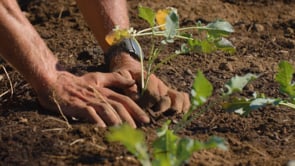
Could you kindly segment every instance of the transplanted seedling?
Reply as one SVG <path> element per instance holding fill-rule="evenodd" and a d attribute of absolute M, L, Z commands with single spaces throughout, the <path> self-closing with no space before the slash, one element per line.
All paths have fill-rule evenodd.
<path fill-rule="evenodd" d="M 283 61 L 279 63 L 279 69 L 276 75 L 275 80 L 280 86 L 280 92 L 287 95 L 286 99 L 266 97 L 265 95 L 258 92 L 254 92 L 252 98 L 240 97 L 235 97 L 230 100 L 225 101 L 223 104 L 224 109 L 230 112 L 234 112 L 243 115 L 248 115 L 251 111 L 256 110 L 263 107 L 267 105 L 283 105 L 295 109 L 295 86 L 293 81 L 292 81 L 295 70 L 293 66 L 287 61 Z M 242 92 L 243 88 L 251 81 L 258 78 L 258 76 L 250 73 L 243 76 L 236 76 L 231 79 L 225 86 L 229 91 L 223 95 L 229 96 L 235 92 Z"/>
<path fill-rule="evenodd" d="M 207 142 L 203 142 L 189 138 L 182 138 L 176 135 L 173 131 L 168 128 L 170 121 L 167 121 L 157 132 L 157 138 L 153 141 L 151 153 L 148 152 L 147 145 L 145 141 L 145 136 L 143 132 L 139 130 L 133 128 L 126 124 L 116 127 L 112 127 L 107 135 L 107 139 L 112 142 L 119 142 L 125 146 L 139 161 L 143 166 L 178 166 L 182 165 L 187 162 L 193 153 L 204 149 L 219 148 L 223 150 L 227 150 L 227 147 L 223 139 L 218 137 L 211 137 Z"/>
<path fill-rule="evenodd" d="M 148 154 L 148 148 L 145 141 L 145 137 L 143 132 L 139 130 L 133 128 L 126 124 L 119 126 L 110 128 L 110 131 L 107 135 L 107 139 L 112 142 L 119 142 L 125 146 L 140 162 L 144 166 L 177 166 L 182 165 L 187 162 L 193 153 L 194 152 L 199 151 L 203 149 L 218 148 L 226 150 L 227 148 L 225 141 L 221 138 L 213 136 L 207 141 L 203 142 L 189 138 L 185 137 L 185 138 L 180 137 L 175 134 L 176 130 L 169 129 L 170 121 L 167 121 L 157 132 L 157 138 L 153 141 L 151 150 L 152 152 Z M 206 102 L 208 97 L 212 96 L 213 87 L 211 84 L 199 70 L 196 76 L 192 90 L 192 105 L 189 111 L 185 116 L 184 121 L 190 116 L 193 110 L 202 105 Z"/>
<path fill-rule="evenodd" d="M 110 35 L 106 36 L 106 40 L 111 46 L 119 42 L 125 38 L 131 38 L 135 39 L 142 36 L 149 37 L 151 45 L 150 50 L 148 57 L 146 75 L 145 79 L 143 74 L 144 68 L 143 59 L 143 55 L 141 55 L 142 76 L 142 88 L 145 89 L 150 75 L 154 73 L 157 70 L 165 63 L 176 56 L 180 54 L 199 52 L 204 53 L 210 53 L 219 50 L 231 53 L 235 52 L 235 49 L 231 42 L 225 38 L 229 36 L 234 30 L 230 23 L 222 20 L 217 20 L 206 25 L 201 24 L 203 23 L 197 22 L 194 26 L 184 27 L 180 27 L 179 20 L 179 16 L 176 9 L 171 7 L 164 9 L 159 10 L 156 12 L 150 8 L 141 6 L 138 8 L 139 12 L 139 17 L 145 20 L 149 24 L 149 28 L 144 29 L 140 30 L 135 30 L 134 28 L 126 29 L 120 29 L 120 27 L 116 27 Z M 174 52 L 162 59 L 160 63 L 156 64 L 155 65 L 155 61 L 158 57 L 162 50 L 166 48 L 168 44 L 172 43 L 176 40 L 182 42 L 181 47 Z M 198 37 L 193 36 L 197 33 Z M 157 42 L 161 42 L 157 44 Z"/>

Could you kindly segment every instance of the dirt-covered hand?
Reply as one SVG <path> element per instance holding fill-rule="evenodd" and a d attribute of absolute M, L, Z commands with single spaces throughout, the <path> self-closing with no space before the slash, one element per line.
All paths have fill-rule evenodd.
<path fill-rule="evenodd" d="M 110 70 L 114 72 L 115 71 L 122 75 L 126 78 L 130 79 L 134 79 L 137 83 L 125 91 L 125 94 L 131 97 L 132 99 L 137 100 L 139 99 L 140 105 L 146 106 L 150 108 L 154 108 L 158 112 L 164 112 L 168 110 L 172 110 L 178 113 L 187 112 L 190 106 L 189 94 L 183 92 L 179 92 L 168 87 L 158 78 L 154 74 L 150 75 L 146 90 L 141 100 L 138 86 L 139 87 L 141 80 L 141 67 L 139 62 L 133 58 L 127 53 L 121 51 L 120 55 L 115 56 L 111 59 L 110 64 Z"/>
<path fill-rule="evenodd" d="M 128 97 L 115 92 L 109 89 L 110 87 L 121 88 L 128 88 L 134 84 L 134 80 L 122 77 L 121 75 L 115 72 L 113 73 L 89 73 L 79 77 L 67 72 L 59 72 L 56 81 L 51 84 L 47 92 L 43 91 L 38 93 L 39 98 L 41 105 L 50 110 L 59 111 L 58 105 L 60 109 L 66 116 L 87 120 L 91 122 L 96 123 L 100 126 L 104 127 L 106 126 L 119 124 L 123 122 L 126 122 L 136 128 L 136 122 L 141 123 L 149 123 L 149 118 L 145 112 L 132 100 Z"/>

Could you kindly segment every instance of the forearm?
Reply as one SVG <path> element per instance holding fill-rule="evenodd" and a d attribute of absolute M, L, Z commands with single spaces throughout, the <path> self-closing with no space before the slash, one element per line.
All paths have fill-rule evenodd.
<path fill-rule="evenodd" d="M 43 83 L 48 82 L 54 78 L 56 69 L 57 59 L 48 48 L 44 42 L 36 31 L 21 11 L 16 1 L 14 0 L 1 0 L 0 3 L 0 53 L 2 57 L 23 75 L 28 82 L 30 82 L 33 88 L 37 89 L 43 86 L 36 83 L 40 83 L 40 79 Z"/>
<path fill-rule="evenodd" d="M 126 0 L 76 0 L 77 3 L 79 8 L 83 14 L 83 15 L 99 44 L 102 47 L 103 51 L 107 51 L 109 47 L 105 40 L 105 36 L 110 33 L 115 26 L 119 26 L 121 30 L 122 29 L 128 29 L 129 27 L 129 20 Z"/>

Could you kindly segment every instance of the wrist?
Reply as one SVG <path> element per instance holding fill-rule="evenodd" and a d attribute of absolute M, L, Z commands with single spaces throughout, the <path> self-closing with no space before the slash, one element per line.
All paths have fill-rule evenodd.
<path fill-rule="evenodd" d="M 121 53 L 117 53 L 117 55 L 112 57 L 109 63 L 109 70 L 112 71 L 116 71 L 122 68 L 134 67 L 139 66 L 140 68 L 140 62 L 136 59 L 134 59 L 129 53 L 123 52 L 119 52 Z"/>
<path fill-rule="evenodd" d="M 113 67 L 126 62 L 135 62 L 134 60 L 140 61 L 143 59 L 144 55 L 140 45 L 136 39 L 134 38 L 127 38 L 123 39 L 119 42 L 111 46 L 105 55 L 105 62 L 108 66 L 111 71 L 113 68 Z M 111 63 L 112 61 L 112 65 Z"/>
<path fill-rule="evenodd" d="M 35 66 L 35 70 L 33 70 L 29 73 L 32 73 L 26 78 L 36 92 L 40 92 L 45 91 L 52 88 L 51 87 L 56 83 L 56 81 L 58 78 L 59 73 L 64 72 L 62 69 L 62 68 L 58 62 L 57 58 L 53 55 L 49 57 L 48 58 L 47 62 L 42 64 L 42 67 L 41 65 L 37 65 Z"/>

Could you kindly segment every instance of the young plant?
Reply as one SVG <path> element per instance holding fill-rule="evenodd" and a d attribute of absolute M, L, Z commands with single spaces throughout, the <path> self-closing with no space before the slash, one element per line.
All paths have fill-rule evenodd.
<path fill-rule="evenodd" d="M 224 109 L 230 112 L 234 112 L 243 115 L 247 116 L 251 111 L 256 110 L 263 107 L 267 105 L 283 105 L 295 109 L 295 86 L 293 82 L 292 83 L 293 75 L 295 72 L 294 68 L 291 64 L 286 61 L 279 62 L 279 70 L 275 77 L 275 81 L 279 83 L 280 87 L 280 92 L 285 94 L 288 96 L 287 99 L 273 98 L 266 97 L 264 94 L 260 94 L 256 92 L 253 94 L 252 98 L 240 97 L 241 98 L 236 97 L 230 99 L 232 100 L 225 101 L 223 104 Z M 242 92 L 244 86 L 254 79 L 258 78 L 258 75 L 248 74 L 241 77 L 237 76 L 231 79 L 225 86 L 229 91 L 223 95 L 228 96 L 236 92 Z"/>
<path fill-rule="evenodd" d="M 206 111 L 206 109 L 196 112 L 196 110 L 205 104 L 210 96 L 212 95 L 213 91 L 213 87 L 212 85 L 207 79 L 201 71 L 198 71 L 194 80 L 191 92 L 191 106 L 186 114 L 185 113 L 181 120 L 174 128 L 175 132 L 177 132 L 184 127 L 189 124 L 197 117 Z"/>
<path fill-rule="evenodd" d="M 146 143 L 144 139 L 144 133 L 141 131 L 133 128 L 126 124 L 119 126 L 110 128 L 110 132 L 106 135 L 109 142 L 119 142 L 125 146 L 130 153 L 134 155 L 143 166 L 179 166 L 183 164 L 188 161 L 193 152 L 199 151 L 204 149 L 217 148 L 227 150 L 227 146 L 225 145 L 224 140 L 218 137 L 211 137 L 207 142 L 202 142 L 188 138 L 182 138 L 174 134 L 174 132 L 168 128 L 170 121 L 167 121 L 157 132 L 157 138 L 153 142 L 151 150 L 152 152 L 150 155 L 148 152 Z"/>
<path fill-rule="evenodd" d="M 230 53 L 234 53 L 235 49 L 231 42 L 225 38 L 229 36 L 230 33 L 234 32 L 233 28 L 228 22 L 221 20 L 217 20 L 206 25 L 202 25 L 199 21 L 195 26 L 185 27 L 180 27 L 179 21 L 179 17 L 176 9 L 171 7 L 164 9 L 159 10 L 156 12 L 150 8 L 141 6 L 140 5 L 138 9 L 139 13 L 139 17 L 145 20 L 149 24 L 149 28 L 144 29 L 138 31 L 133 28 L 123 30 L 118 27 L 115 28 L 112 34 L 106 36 L 106 41 L 111 45 L 115 44 L 120 41 L 124 38 L 131 38 L 135 39 L 139 37 L 146 36 L 150 37 L 151 42 L 150 51 L 147 64 L 146 77 L 144 77 L 143 70 L 144 72 L 143 55 L 141 55 L 142 79 L 142 88 L 145 89 L 150 75 L 160 68 L 166 62 L 180 54 L 187 53 L 199 52 L 204 53 L 210 53 L 219 50 L 224 51 Z M 161 52 L 169 43 L 173 43 L 175 40 L 184 41 L 180 48 L 172 54 L 167 56 L 159 63 L 155 65 L 155 61 L 158 57 Z M 156 47 L 156 41 L 160 41 L 158 39 L 162 40 L 160 46 Z M 193 34 L 198 32 L 199 38 L 194 37 Z"/>
<path fill-rule="evenodd" d="M 268 105 L 281 105 L 289 107 L 295 109 L 295 85 L 293 81 L 293 75 L 295 74 L 295 70 L 293 66 L 289 63 L 285 61 L 279 62 L 279 70 L 277 74 L 275 79 L 279 84 L 281 93 L 286 94 L 287 98 L 286 99 L 266 97 L 265 95 L 258 92 L 254 92 L 251 98 L 249 98 L 237 95 L 243 91 L 244 87 L 252 81 L 259 78 L 259 75 L 248 73 L 243 76 L 235 76 L 230 79 L 225 85 L 226 92 L 223 92 L 222 96 L 218 98 L 206 105 L 201 110 L 196 112 L 197 109 L 202 108 L 202 106 L 212 94 L 213 88 L 210 82 L 205 78 L 203 74 L 199 71 L 194 81 L 191 96 L 192 94 L 192 105 L 190 109 L 187 114 L 185 114 L 181 121 L 176 125 L 174 129 L 176 132 L 183 128 L 196 118 L 214 105 L 220 105 L 220 103 L 227 112 L 233 112 L 245 116 L 249 115 L 251 111 L 259 109 L 264 107 Z"/>
<path fill-rule="evenodd" d="M 178 166 L 183 164 L 188 161 L 193 152 L 199 151 L 203 149 L 216 148 L 216 147 L 225 150 L 227 149 L 224 140 L 218 137 L 211 137 L 207 142 L 202 142 L 188 138 L 182 138 L 176 135 L 173 130 L 169 129 L 170 121 L 167 121 L 157 132 L 157 137 L 154 141 L 152 145 L 152 154 L 149 154 L 147 150 L 147 146 L 144 139 L 144 135 L 142 131 L 134 129 L 126 124 L 119 126 L 110 128 L 110 131 L 107 135 L 107 139 L 112 142 L 119 142 L 125 146 L 140 162 L 144 166 Z M 194 84 L 192 90 L 192 105 L 189 111 L 183 119 L 185 122 L 192 113 L 196 108 L 202 105 L 206 102 L 208 97 L 212 95 L 213 88 L 211 84 L 199 70 L 193 83 Z M 179 127 L 174 131 L 176 132 Z"/>

